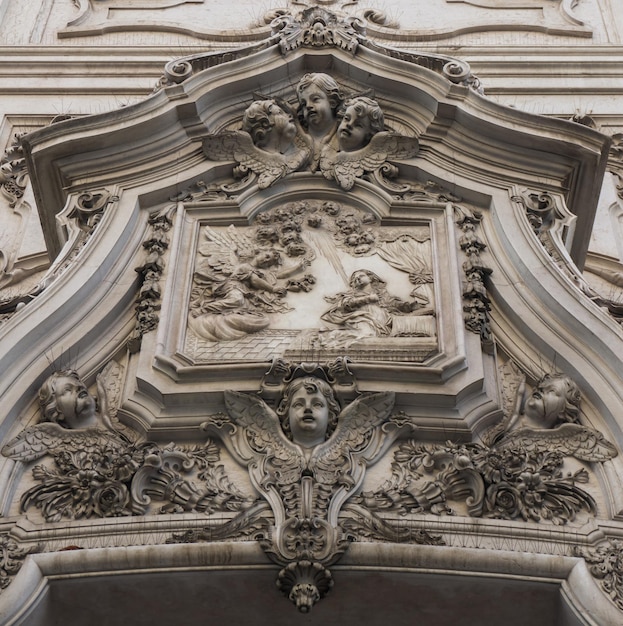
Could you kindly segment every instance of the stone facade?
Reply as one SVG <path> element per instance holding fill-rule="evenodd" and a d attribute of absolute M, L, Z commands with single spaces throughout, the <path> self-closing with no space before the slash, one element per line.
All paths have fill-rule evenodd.
<path fill-rule="evenodd" d="M 4 624 L 199 623 L 209 619 L 234 623 L 413 624 L 617 624 L 623 622 L 623 416 L 621 69 L 623 18 L 612 0 L 432 0 L 427 3 L 294 2 L 261 6 L 252 2 L 103 0 L 72 2 L 0 0 L 0 32 L 7 45 L 0 67 L 2 268 L 0 279 L 1 511 L 0 613 Z"/>

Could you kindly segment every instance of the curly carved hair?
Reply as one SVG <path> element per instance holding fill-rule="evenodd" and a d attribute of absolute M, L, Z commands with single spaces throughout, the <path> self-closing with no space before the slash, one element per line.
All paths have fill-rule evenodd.
<path fill-rule="evenodd" d="M 384 130 L 384 114 L 378 103 L 369 97 L 360 96 L 349 99 L 345 102 L 338 113 L 338 118 L 342 120 L 347 108 L 354 107 L 358 119 L 366 116 L 370 124 L 370 132 L 368 140 L 375 134 Z"/>
<path fill-rule="evenodd" d="M 560 422 L 579 423 L 579 415 L 581 396 L 579 388 L 575 382 L 569 376 L 562 374 L 547 374 L 537 384 L 538 387 L 546 383 L 557 382 L 563 383 L 565 396 L 565 407 L 563 412 L 557 417 Z"/>
<path fill-rule="evenodd" d="M 296 92 L 300 102 L 300 99 L 302 91 L 312 86 L 316 86 L 325 93 L 329 101 L 332 110 L 335 116 L 343 103 L 345 99 L 340 87 L 336 81 L 330 75 L 322 73 L 308 73 L 301 78 L 296 88 Z M 306 123 L 303 114 L 302 106 L 300 107 L 298 113 L 299 120 L 304 127 Z"/>
<path fill-rule="evenodd" d="M 64 415 L 57 409 L 56 394 L 56 385 L 59 379 L 64 378 L 74 378 L 79 383 L 83 383 L 75 370 L 61 370 L 54 373 L 47 378 L 42 385 L 39 392 L 39 400 L 43 421 L 48 421 L 61 424 L 64 422 Z"/>
<path fill-rule="evenodd" d="M 337 425 L 338 416 L 341 410 L 330 385 L 325 381 L 316 377 L 309 376 L 295 379 L 286 386 L 281 400 L 277 408 L 276 412 L 280 419 L 283 431 L 290 440 L 292 438 L 288 415 L 292 397 L 303 387 L 309 395 L 318 392 L 322 394 L 326 400 L 328 407 L 328 424 L 326 438 L 328 439 L 334 431 Z"/>
<path fill-rule="evenodd" d="M 261 148 L 265 145 L 267 136 L 270 132 L 274 125 L 273 115 L 270 110 L 274 106 L 281 108 L 274 100 L 259 100 L 251 103 L 244 113 L 242 129 L 249 134 L 253 142 L 257 147 Z"/>

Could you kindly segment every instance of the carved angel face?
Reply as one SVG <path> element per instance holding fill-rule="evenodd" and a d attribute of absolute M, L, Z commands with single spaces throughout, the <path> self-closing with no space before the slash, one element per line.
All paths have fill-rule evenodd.
<path fill-rule="evenodd" d="M 292 396 L 288 411 L 288 418 L 293 440 L 303 447 L 313 447 L 323 442 L 327 431 L 329 416 L 329 407 L 326 399 L 320 391 L 313 391 L 302 386 Z"/>
<path fill-rule="evenodd" d="M 299 98 L 300 104 L 303 114 L 303 118 L 306 122 L 311 133 L 324 133 L 328 131 L 333 123 L 335 118 L 331 102 L 328 96 L 321 88 L 313 83 L 299 91 Z"/>
<path fill-rule="evenodd" d="M 524 412 L 526 416 L 541 427 L 550 428 L 555 425 L 560 416 L 564 414 L 566 407 L 568 386 L 564 378 L 546 378 L 538 385 L 526 402 Z"/>
<path fill-rule="evenodd" d="M 279 137 L 279 141 L 284 141 L 291 142 L 295 137 L 297 130 L 292 117 L 289 113 L 285 112 L 282 108 L 275 104 L 270 107 L 269 116 L 272 118 L 273 126 L 272 132 Z"/>
<path fill-rule="evenodd" d="M 95 417 L 96 407 L 95 399 L 89 393 L 84 383 L 70 376 L 61 376 L 56 379 L 54 387 L 54 393 L 56 401 L 56 406 L 58 411 L 69 428 L 78 428 L 90 425 Z"/>
<path fill-rule="evenodd" d="M 367 115 L 363 114 L 354 106 L 348 106 L 338 127 L 338 139 L 340 150 L 349 152 L 358 150 L 368 144 L 373 134 L 371 122 Z"/>

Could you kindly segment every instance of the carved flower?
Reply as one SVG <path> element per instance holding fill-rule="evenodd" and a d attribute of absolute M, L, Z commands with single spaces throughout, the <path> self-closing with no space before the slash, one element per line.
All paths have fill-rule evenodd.
<path fill-rule="evenodd" d="M 103 517 L 112 517 L 130 514 L 127 508 L 129 501 L 129 493 L 127 487 L 121 483 L 117 482 L 108 482 L 103 485 L 94 491 L 92 495 L 93 509 L 96 515 Z"/>
<path fill-rule="evenodd" d="M 540 517 L 538 512 L 547 494 L 547 487 L 542 481 L 541 476 L 537 473 L 527 472 L 523 472 L 520 476 L 517 487 L 521 493 L 524 503 L 527 508 L 524 513 L 524 518 L 530 517 L 535 521 L 539 521 Z"/>
<path fill-rule="evenodd" d="M 522 515 L 523 507 L 520 494 L 513 486 L 506 482 L 502 482 L 492 485 L 487 489 L 486 500 L 487 509 L 490 511 L 489 516 L 494 518 L 509 519 L 514 519 Z"/>
<path fill-rule="evenodd" d="M 512 449 L 497 450 L 495 449 L 485 449 L 480 453 L 474 456 L 474 462 L 482 474 L 484 479 L 490 483 L 497 483 L 503 481 L 512 481 L 518 477 L 525 469 L 525 455 L 520 453 L 520 451 Z"/>

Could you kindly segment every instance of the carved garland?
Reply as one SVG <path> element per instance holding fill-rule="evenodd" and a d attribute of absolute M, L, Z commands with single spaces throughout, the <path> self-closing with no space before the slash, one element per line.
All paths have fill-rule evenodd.
<path fill-rule="evenodd" d="M 164 268 L 164 257 L 169 245 L 169 239 L 168 232 L 173 224 L 172 215 L 177 210 L 175 206 L 149 217 L 149 223 L 151 227 L 151 236 L 143 242 L 143 247 L 147 253 L 145 261 L 134 270 L 140 275 L 140 283 L 139 294 L 136 301 L 136 321 L 135 328 L 128 342 L 128 346 L 131 353 L 139 352 L 143 335 L 158 326 L 161 295 L 160 281 Z"/>
<path fill-rule="evenodd" d="M 463 264 L 465 279 L 463 294 L 464 302 L 463 310 L 466 328 L 480 335 L 482 346 L 491 349 L 493 344 L 489 318 L 490 304 L 485 284 L 486 278 L 491 274 L 492 269 L 486 266 L 481 258 L 481 254 L 488 246 L 476 235 L 476 230 L 482 219 L 480 212 L 472 212 L 463 207 L 454 204 L 453 208 L 457 217 L 456 222 L 463 233 L 459 240 L 459 246 L 466 256 L 466 260 Z"/>

